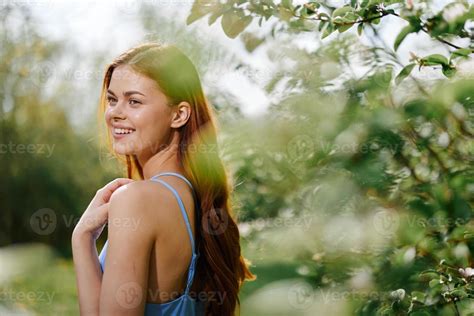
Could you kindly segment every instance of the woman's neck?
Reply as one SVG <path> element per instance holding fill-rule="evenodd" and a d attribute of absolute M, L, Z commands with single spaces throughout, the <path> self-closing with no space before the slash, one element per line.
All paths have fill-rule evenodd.
<path fill-rule="evenodd" d="M 143 159 L 143 157 L 138 157 L 139 162 L 142 168 L 144 179 L 149 179 L 154 176 L 162 172 L 169 172 L 167 171 L 182 173 L 184 172 L 184 168 L 178 158 L 178 137 L 174 137 L 169 146 L 159 151 L 147 159 Z M 177 136 L 177 132 L 176 134 L 173 136 Z"/>

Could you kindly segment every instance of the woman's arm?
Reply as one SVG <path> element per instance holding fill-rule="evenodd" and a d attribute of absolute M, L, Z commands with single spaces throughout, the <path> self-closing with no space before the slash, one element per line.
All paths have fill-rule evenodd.
<path fill-rule="evenodd" d="M 137 182 L 122 190 L 118 190 L 112 197 L 110 203 L 108 230 L 108 244 L 103 277 L 100 292 L 100 315 L 143 315 L 147 296 L 149 263 L 152 249 L 155 243 L 157 229 L 156 225 L 156 205 L 151 205 L 148 198 L 150 188 L 143 182 Z M 156 189 L 152 194 L 157 194 Z"/>
<path fill-rule="evenodd" d="M 80 315 L 99 315 L 99 301 L 102 278 L 102 273 L 99 262 L 97 250 L 95 245 L 96 241 L 91 234 L 75 232 L 77 233 L 73 233 L 72 242 L 73 257 L 76 275 L 76 281 L 78 292 Z"/>
<path fill-rule="evenodd" d="M 99 189 L 76 226 L 72 235 L 71 240 L 74 264 L 76 275 L 76 283 L 78 292 L 80 313 L 82 315 L 99 315 L 100 293 L 102 278 L 102 274 L 95 243 L 98 237 L 102 231 L 107 220 L 110 205 L 109 201 L 112 195 L 117 189 L 134 181 L 130 179 L 120 178 L 109 183 L 101 189 Z"/>

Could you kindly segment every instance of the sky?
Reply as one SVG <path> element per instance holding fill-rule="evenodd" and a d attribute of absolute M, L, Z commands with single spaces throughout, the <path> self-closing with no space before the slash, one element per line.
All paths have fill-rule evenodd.
<path fill-rule="evenodd" d="M 214 84 L 214 88 L 226 90 L 236 98 L 243 113 L 249 116 L 263 115 L 273 100 L 264 90 L 265 83 L 270 80 L 276 69 L 275 64 L 268 58 L 267 51 L 274 43 L 270 40 L 250 54 L 245 49 L 241 40 L 228 38 L 221 29 L 220 20 L 208 27 L 207 17 L 187 26 L 185 21 L 194 0 L 104 0 L 100 1 L 84 0 L 4 0 L 10 3 L 30 6 L 38 23 L 38 30 L 48 38 L 69 43 L 80 56 L 93 56 L 105 51 L 111 59 L 143 39 L 147 34 L 140 23 L 139 8 L 142 3 L 152 4 L 159 13 L 174 17 L 180 27 L 197 29 L 201 38 L 215 40 L 242 60 L 251 65 L 256 72 L 249 74 L 258 80 L 251 80 L 248 73 L 228 69 L 222 70 L 214 77 L 202 76 L 204 86 Z M 409 35 L 397 53 L 404 64 L 409 62 L 410 50 L 422 54 L 426 52 L 447 54 L 447 48 L 440 46 L 435 46 L 426 35 L 420 34 L 415 36 Z M 387 46 L 392 46 L 399 31 L 407 23 L 395 17 L 387 17 L 379 31 Z M 302 34 L 294 40 L 295 44 L 310 51 L 315 50 L 319 45 L 323 45 L 337 36 L 336 32 L 322 41 L 315 41 L 313 37 Z M 262 34 L 271 27 L 271 22 L 259 27 L 256 20 L 246 30 L 256 34 Z M 434 9 L 438 10 L 451 1 L 443 0 L 434 0 Z M 102 77 L 102 69 L 88 70 L 82 73 L 82 77 L 87 77 L 86 72 L 92 72 L 93 76 Z M 333 5 L 342 5 L 345 0 L 332 0 Z M 428 71 L 417 75 L 431 76 L 437 75 Z M 364 69 L 355 67 L 355 73 L 364 74 Z M 365 43 L 369 43 L 369 39 L 364 34 L 361 39 Z M 90 115 L 90 111 L 83 110 L 83 116 Z M 304 3 L 304 0 L 294 0 L 295 4 Z M 348 32 L 356 32 L 355 26 Z"/>
<path fill-rule="evenodd" d="M 53 40 L 68 41 L 82 55 L 93 55 L 102 51 L 110 52 L 111 59 L 148 36 L 141 26 L 138 13 L 140 3 L 146 3 L 153 4 L 160 13 L 173 15 L 182 27 L 186 27 L 185 21 L 192 4 L 191 0 L 146 0 L 140 1 L 118 0 L 93 1 L 89 0 L 78 1 L 72 0 L 67 1 L 51 0 L 21 0 L 30 5 L 38 22 L 38 28 L 41 33 Z M 227 90 L 236 97 L 243 113 L 250 116 L 262 114 L 269 105 L 270 101 L 261 85 L 256 85 L 243 73 L 235 71 L 222 73 L 217 83 L 219 88 Z M 211 38 L 216 40 L 238 57 L 251 63 L 254 67 L 266 70 L 271 68 L 270 62 L 263 51 L 252 54 L 251 59 L 240 40 L 227 38 L 223 32 L 219 22 L 209 27 L 206 18 L 195 22 L 189 27 L 198 28 L 202 38 Z M 202 82 L 205 87 L 206 82 Z"/>

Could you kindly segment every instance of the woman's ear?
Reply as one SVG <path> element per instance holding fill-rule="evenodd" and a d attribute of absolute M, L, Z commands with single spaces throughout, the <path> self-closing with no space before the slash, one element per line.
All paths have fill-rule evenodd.
<path fill-rule="evenodd" d="M 176 107 L 175 105 L 175 109 L 173 112 L 173 116 L 171 124 L 172 129 L 173 128 L 178 128 L 186 124 L 186 123 L 189 119 L 191 115 L 191 107 L 189 103 L 185 101 L 181 101 Z"/>

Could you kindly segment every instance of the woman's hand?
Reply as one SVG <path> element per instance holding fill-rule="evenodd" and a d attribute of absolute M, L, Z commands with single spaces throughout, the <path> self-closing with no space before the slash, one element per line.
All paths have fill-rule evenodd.
<path fill-rule="evenodd" d="M 92 237 L 94 241 L 99 237 L 106 224 L 108 219 L 109 201 L 113 192 L 123 185 L 133 182 L 134 180 L 126 178 L 117 178 L 98 190 L 96 194 L 81 217 L 74 230 L 73 235 L 79 237 L 88 236 Z"/>

